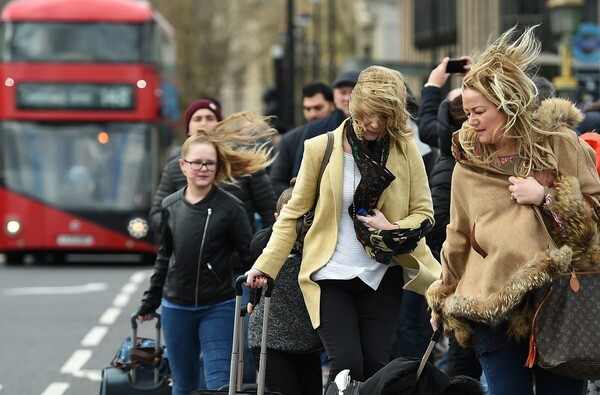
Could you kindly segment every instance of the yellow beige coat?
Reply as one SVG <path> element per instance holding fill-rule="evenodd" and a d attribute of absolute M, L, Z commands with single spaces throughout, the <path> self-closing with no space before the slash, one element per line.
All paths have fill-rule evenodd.
<path fill-rule="evenodd" d="M 320 196 L 316 207 L 314 223 L 305 236 L 303 256 L 299 277 L 299 284 L 313 325 L 316 329 L 320 324 L 320 287 L 309 277 L 325 265 L 331 257 L 336 245 L 340 215 L 348 215 L 346 207 L 342 207 L 343 157 L 343 126 L 347 120 L 334 131 L 334 141 L 330 161 L 324 172 L 320 187 Z M 385 215 L 387 219 L 403 228 L 418 228 L 425 218 L 433 223 L 433 208 L 426 174 L 422 159 L 414 140 L 397 144 L 391 147 L 386 167 L 397 177 L 382 194 L 376 206 Z M 315 199 L 318 174 L 327 143 L 327 136 L 324 134 L 306 141 L 303 159 L 292 198 L 284 207 L 274 226 L 272 237 L 253 267 L 275 278 L 291 249 L 296 238 L 295 224 L 297 219 L 310 209 Z M 423 238 L 413 253 L 397 255 L 395 261 L 404 267 L 418 270 L 416 276 L 406 284 L 404 288 L 423 294 L 429 285 L 440 276 L 440 266 L 431 253 Z"/>

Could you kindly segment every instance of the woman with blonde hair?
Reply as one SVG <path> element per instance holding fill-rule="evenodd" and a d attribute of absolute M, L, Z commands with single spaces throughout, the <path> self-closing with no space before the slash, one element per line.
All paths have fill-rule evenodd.
<path fill-rule="evenodd" d="M 162 327 L 169 354 L 169 361 L 173 379 L 173 395 L 187 395 L 200 387 L 200 349 L 203 355 L 203 368 L 207 389 L 217 389 L 228 383 L 232 343 L 235 291 L 232 283 L 234 252 L 243 268 L 251 267 L 250 246 L 252 230 L 241 202 L 218 186 L 225 181 L 234 181 L 236 177 L 253 173 L 270 165 L 270 150 L 264 145 L 249 144 L 254 139 L 271 135 L 274 129 L 261 127 L 261 122 L 254 124 L 245 116 L 243 126 L 252 128 L 254 134 L 239 133 L 239 125 L 220 128 L 220 134 L 201 130 L 189 137 L 183 144 L 179 165 L 188 185 L 163 199 L 161 204 L 162 224 L 161 238 L 153 273 L 137 313 L 139 321 L 152 319 L 152 313 L 162 306 Z M 231 122 L 237 123 L 241 118 L 232 118 Z"/>
<path fill-rule="evenodd" d="M 519 394 L 538 394 L 580 395 L 583 391 L 583 382 L 562 377 L 537 367 L 530 369 L 524 366 L 528 356 L 528 339 L 533 309 L 527 304 L 530 293 L 573 265 L 591 245 L 577 230 L 583 225 L 597 229 L 596 219 L 586 207 L 581 192 L 589 196 L 589 203 L 596 205 L 600 196 L 600 180 L 595 169 L 595 156 L 590 147 L 577 137 L 572 128 L 581 121 L 581 114 L 572 103 L 562 99 L 537 100 L 538 91 L 530 75 L 541 46 L 534 34 L 534 27 L 530 27 L 514 40 L 515 27 L 504 33 L 476 58 L 476 62 L 464 77 L 462 85 L 463 108 L 469 119 L 454 136 L 454 155 L 457 160 L 452 182 L 450 220 L 441 253 L 442 277 L 428 288 L 427 297 L 433 312 L 432 324 L 443 323 L 446 332 L 464 346 L 472 346 L 483 368 L 490 395 Z M 579 210 L 589 214 L 580 216 L 566 215 Z"/>
<path fill-rule="evenodd" d="M 296 220 L 312 207 L 318 187 L 320 192 L 312 225 L 305 236 L 299 282 L 312 324 L 316 328 L 331 361 L 330 380 L 334 379 L 342 390 L 348 382 L 349 372 L 353 379 L 363 381 L 370 377 L 389 361 L 396 323 L 402 301 L 403 287 L 422 294 L 439 275 L 439 265 L 434 259 L 423 238 L 433 224 L 433 211 L 424 165 L 408 124 L 409 115 L 406 109 L 407 93 L 403 77 L 399 72 L 380 66 L 371 66 L 361 72 L 350 98 L 350 117 L 333 132 L 333 150 L 319 186 L 317 179 L 328 141 L 327 133 L 306 141 L 304 154 L 292 198 L 283 208 L 268 243 L 248 274 L 248 287 L 264 286 L 266 275 L 275 279 L 296 241 Z"/>

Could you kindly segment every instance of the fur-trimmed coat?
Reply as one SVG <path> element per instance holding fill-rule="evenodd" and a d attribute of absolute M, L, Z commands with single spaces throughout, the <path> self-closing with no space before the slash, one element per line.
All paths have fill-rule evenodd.
<path fill-rule="evenodd" d="M 455 156 L 457 160 L 452 182 L 451 218 L 441 256 L 443 277 L 429 286 L 426 296 L 435 317 L 441 318 L 447 333 L 455 336 L 458 342 L 464 346 L 469 345 L 471 332 L 469 320 L 494 326 L 508 321 L 509 335 L 521 338 L 530 334 L 531 310 L 527 303 L 527 296 L 559 273 L 575 268 L 600 265 L 600 236 L 598 232 L 598 218 L 591 206 L 596 206 L 600 197 L 600 181 L 595 164 L 596 153 L 571 130 L 581 119 L 581 113 L 570 102 L 560 99 L 551 99 L 543 101 L 536 115 L 542 127 L 561 134 L 553 137 L 552 146 L 557 163 L 557 172 L 549 171 L 531 175 L 547 187 L 545 192 L 550 193 L 549 208 L 563 220 L 563 229 L 559 228 L 551 216 L 535 206 L 519 204 L 510 197 L 508 177 L 513 175 L 493 167 L 477 165 L 467 160 L 458 143 L 458 131 L 455 135 Z"/>

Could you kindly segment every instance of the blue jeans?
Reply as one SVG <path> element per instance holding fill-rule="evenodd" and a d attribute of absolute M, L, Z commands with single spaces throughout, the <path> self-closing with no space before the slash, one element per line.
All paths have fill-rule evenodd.
<path fill-rule="evenodd" d="M 582 395 L 584 390 L 584 381 L 565 378 L 536 366 L 532 369 L 524 367 L 528 352 L 528 345 L 526 341 L 517 344 L 511 343 L 501 350 L 482 354 L 479 358 L 486 378 L 489 395 L 533 395 L 534 381 L 536 389 L 535 395 Z"/>
<path fill-rule="evenodd" d="M 194 310 L 187 310 L 162 306 L 162 321 L 164 337 L 169 356 L 169 363 L 173 379 L 173 386 L 172 395 L 188 395 L 193 391 L 199 388 L 200 376 L 200 351 L 202 349 L 205 381 L 208 389 L 216 389 L 229 383 L 229 379 L 233 332 L 233 327 L 235 300 L 231 299 L 223 302 L 208 306 L 203 306 Z"/>

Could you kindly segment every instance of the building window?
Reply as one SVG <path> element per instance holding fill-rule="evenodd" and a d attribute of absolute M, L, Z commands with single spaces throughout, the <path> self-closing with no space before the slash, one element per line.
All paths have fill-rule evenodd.
<path fill-rule="evenodd" d="M 526 27 L 540 24 L 535 30 L 536 37 L 541 41 L 543 52 L 555 52 L 554 41 L 551 36 L 549 13 L 546 4 L 547 0 L 503 0 L 501 3 L 501 16 L 502 26 L 504 31 L 509 29 L 516 25 L 519 31 L 523 31 Z"/>
<path fill-rule="evenodd" d="M 438 46 L 456 43 L 457 33 L 456 0 L 413 0 L 414 20 L 414 26 L 415 48 L 422 49 L 434 48 Z"/>

